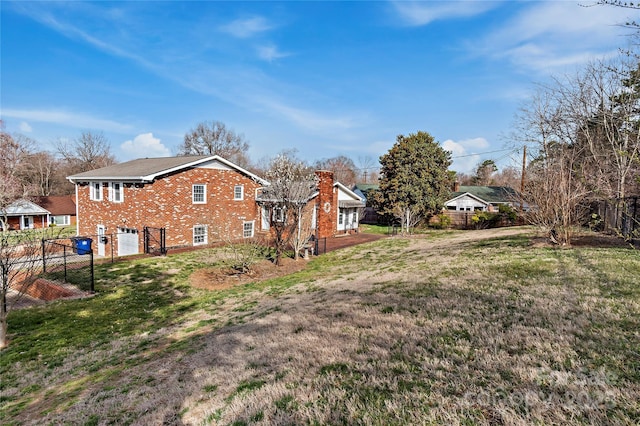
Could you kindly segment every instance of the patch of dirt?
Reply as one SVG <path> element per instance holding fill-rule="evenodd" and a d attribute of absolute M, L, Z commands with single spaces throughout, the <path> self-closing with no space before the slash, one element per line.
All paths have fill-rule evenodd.
<path fill-rule="evenodd" d="M 532 247 L 547 247 L 570 248 L 580 247 L 601 248 L 613 248 L 617 247 L 624 248 L 634 248 L 631 244 L 623 239 L 613 235 L 591 233 L 589 234 L 579 235 L 572 237 L 570 246 L 559 246 L 552 243 L 548 237 L 544 236 L 536 236 L 531 239 Z"/>
<path fill-rule="evenodd" d="M 280 266 L 276 266 L 273 262 L 266 260 L 254 264 L 250 272 L 243 274 L 239 274 L 235 271 L 229 268 L 207 268 L 198 270 L 191 274 L 189 281 L 192 287 L 209 290 L 222 290 L 253 282 L 258 282 L 291 274 L 303 270 L 306 266 L 308 262 L 304 259 L 295 260 L 288 258 L 283 258 Z"/>

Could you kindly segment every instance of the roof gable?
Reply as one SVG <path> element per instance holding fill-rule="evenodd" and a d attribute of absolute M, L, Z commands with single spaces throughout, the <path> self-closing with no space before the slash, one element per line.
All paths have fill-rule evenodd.
<path fill-rule="evenodd" d="M 3 213 L 9 216 L 32 215 L 47 215 L 51 213 L 49 211 L 41 207 L 30 201 L 24 199 L 20 199 L 15 201 L 9 205 Z"/>
<path fill-rule="evenodd" d="M 445 205 L 448 205 L 462 199 L 469 198 L 475 200 L 480 203 L 486 205 L 490 203 L 468 192 L 456 192 L 453 194 L 453 198 L 450 199 L 445 202 Z"/>
<path fill-rule="evenodd" d="M 337 187 L 339 191 L 338 195 L 338 199 L 340 200 L 349 199 L 355 201 L 363 201 L 361 197 L 353 191 L 349 189 L 343 184 L 337 181 L 334 183 L 334 187 Z"/>
<path fill-rule="evenodd" d="M 356 207 L 365 207 L 365 200 L 353 191 L 349 189 L 341 183 L 336 181 L 333 186 L 338 188 L 338 199 L 339 207 L 349 208 Z"/>

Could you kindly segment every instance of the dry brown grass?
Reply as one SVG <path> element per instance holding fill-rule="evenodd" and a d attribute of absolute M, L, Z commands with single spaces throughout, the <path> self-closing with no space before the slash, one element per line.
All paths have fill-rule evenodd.
<path fill-rule="evenodd" d="M 326 257 L 326 265 L 318 266 L 313 279 L 301 274 L 297 285 L 274 293 L 270 285 L 230 294 L 221 301 L 190 312 L 180 322 L 151 334 L 115 339 L 110 348 L 79 353 L 48 374 L 31 370 L 22 382 L 42 384 L 41 398 L 12 420 L 26 424 L 255 424 L 511 424 L 636 424 L 640 418 L 640 342 L 639 260 L 635 252 L 588 249 L 557 250 L 531 247 L 526 238 L 513 239 L 521 230 L 463 232 L 442 239 L 420 238 L 389 240 L 341 251 Z M 124 362 L 87 372 L 88 366 L 120 357 Z M 130 353 L 127 348 L 138 346 L 147 341 L 146 350 Z M 51 404 L 56 398 L 68 401 L 64 404 Z"/>

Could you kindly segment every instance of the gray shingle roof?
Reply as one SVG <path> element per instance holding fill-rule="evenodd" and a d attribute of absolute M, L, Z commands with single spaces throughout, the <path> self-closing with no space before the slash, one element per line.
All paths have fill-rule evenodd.
<path fill-rule="evenodd" d="M 452 193 L 449 200 L 451 200 L 466 193 L 469 193 L 489 203 L 500 203 L 513 202 L 517 200 L 517 192 L 510 187 L 500 186 L 460 186 L 459 191 Z"/>
<path fill-rule="evenodd" d="M 180 156 L 178 157 L 144 158 L 134 160 L 76 174 L 68 177 L 69 180 L 90 179 L 108 179 L 112 178 L 123 179 L 129 178 L 134 179 L 142 179 L 145 177 L 159 174 L 163 172 L 178 168 L 186 167 L 186 166 L 212 156 Z"/>
<path fill-rule="evenodd" d="M 213 160 L 217 161 L 242 173 L 264 184 L 265 180 L 218 156 L 178 156 L 176 157 L 144 158 L 116 164 L 109 166 L 81 173 L 67 177 L 73 183 L 84 180 L 118 180 L 141 181 L 153 181 L 157 176 L 183 169 Z"/>

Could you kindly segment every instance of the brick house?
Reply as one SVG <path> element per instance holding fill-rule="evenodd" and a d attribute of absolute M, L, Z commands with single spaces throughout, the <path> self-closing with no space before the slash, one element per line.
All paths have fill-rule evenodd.
<path fill-rule="evenodd" d="M 100 256 L 112 250 L 119 255 L 142 253 L 144 241 L 140 234 L 145 227 L 165 228 L 166 247 L 205 245 L 222 236 L 232 238 L 253 237 L 261 220 L 261 211 L 255 200 L 258 189 L 267 184 L 265 180 L 218 156 L 181 156 L 171 157 L 138 159 L 74 175 L 67 178 L 75 184 L 78 222 L 78 235 L 95 236 L 93 247 Z"/>
<path fill-rule="evenodd" d="M 110 252 L 119 255 L 141 253 L 144 248 L 144 238 L 141 234 L 145 228 L 165 228 L 166 247 L 205 245 L 223 239 L 240 239 L 269 234 L 274 213 L 266 210 L 259 200 L 260 189 L 269 185 L 267 181 L 218 156 L 182 156 L 138 159 L 67 177 L 76 187 L 77 225 L 78 235 L 94 237 L 94 248 L 99 256 Z M 364 207 L 364 200 L 340 183 L 334 181 L 332 172 L 318 171 L 318 190 L 308 201 L 312 208 L 308 209 L 313 216 L 311 233 L 320 238 L 357 231 L 360 209 Z"/>
<path fill-rule="evenodd" d="M 315 172 L 317 179 L 317 190 L 306 201 L 302 202 L 307 204 L 306 213 L 312 217 L 305 216 L 304 222 L 308 224 L 306 231 L 318 238 L 333 237 L 337 235 L 357 232 L 362 209 L 365 207 L 365 201 L 358 195 L 341 183 L 334 180 L 334 174 L 330 171 L 319 170 Z M 263 207 L 261 227 L 261 231 L 269 231 L 270 223 L 274 218 L 274 213 L 265 211 Z M 259 195 L 257 202 L 262 205 L 262 201 Z"/>
<path fill-rule="evenodd" d="M 357 232 L 359 225 L 359 221 L 362 209 L 366 206 L 363 199 L 340 182 L 334 180 L 334 174 L 330 171 L 319 170 L 315 172 L 318 182 L 317 191 L 307 202 L 313 206 L 312 213 L 313 217 L 311 223 L 317 237 L 320 238 L 333 237 L 337 235 Z"/>
<path fill-rule="evenodd" d="M 0 211 L 0 230 L 6 226 L 7 230 L 14 230 L 37 229 L 48 227 L 49 223 L 50 212 L 46 209 L 29 200 L 22 199 L 14 201 L 4 211 Z"/>
<path fill-rule="evenodd" d="M 34 203 L 50 212 L 49 221 L 49 225 L 62 226 L 72 226 L 76 225 L 76 207 L 74 199 L 72 196 L 39 196 L 34 199 Z"/>

